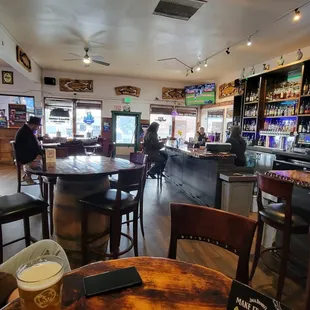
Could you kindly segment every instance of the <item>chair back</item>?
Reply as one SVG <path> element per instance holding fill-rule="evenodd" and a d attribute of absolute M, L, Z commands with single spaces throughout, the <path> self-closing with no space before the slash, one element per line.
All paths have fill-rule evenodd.
<path fill-rule="evenodd" d="M 143 165 L 138 167 L 129 169 L 123 169 L 119 171 L 117 186 L 117 199 L 118 201 L 121 196 L 121 191 L 129 192 L 132 191 L 137 190 L 137 193 L 135 197 L 135 202 L 139 202 L 141 195 L 143 179 L 143 174 L 145 169 L 145 165 Z"/>
<path fill-rule="evenodd" d="M 140 152 L 141 153 L 130 153 L 130 162 L 134 163 L 135 164 L 141 165 L 145 165 L 145 168 L 143 174 L 142 187 L 142 191 L 141 195 L 143 195 L 147 176 L 147 167 L 148 155 L 145 154 Z"/>
<path fill-rule="evenodd" d="M 171 233 L 168 257 L 174 259 L 176 258 L 177 250 L 177 239 L 187 239 L 207 242 L 223 248 L 239 256 L 238 264 L 236 274 L 236 280 L 248 285 L 249 279 L 249 257 L 252 243 L 257 224 L 257 222 L 245 217 L 204 206 L 200 206 L 187 204 L 170 203 L 171 213 Z"/>
<path fill-rule="evenodd" d="M 306 294 L 306 305 L 305 310 L 309 310 L 310 308 L 310 261 L 309 259 L 308 274 L 307 279 Z"/>
<path fill-rule="evenodd" d="M 265 209 L 262 200 L 262 192 L 272 195 L 282 200 L 285 200 L 285 204 L 286 208 L 285 212 L 285 216 L 288 221 L 291 221 L 292 211 L 291 203 L 294 183 L 284 180 L 276 179 L 276 178 L 261 174 L 257 175 L 258 192 L 257 199 L 258 207 L 259 211 Z"/>

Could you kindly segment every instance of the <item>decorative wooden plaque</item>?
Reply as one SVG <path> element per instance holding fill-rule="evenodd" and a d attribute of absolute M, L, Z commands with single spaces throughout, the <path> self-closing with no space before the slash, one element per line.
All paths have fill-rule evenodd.
<path fill-rule="evenodd" d="M 140 95 L 141 89 L 137 87 L 131 86 L 118 86 L 120 87 L 115 87 L 115 91 L 116 95 L 125 95 L 139 97 Z"/>
<path fill-rule="evenodd" d="M 235 87 L 235 85 L 234 80 L 233 82 L 227 83 L 225 83 L 219 86 L 219 97 L 220 99 L 232 96 L 238 95 L 239 93 L 239 88 Z"/>
<path fill-rule="evenodd" d="M 22 47 L 16 46 L 17 60 L 17 62 L 21 65 L 29 72 L 33 71 L 32 70 L 31 61 L 29 57 L 27 55 L 21 48 Z"/>
<path fill-rule="evenodd" d="M 60 77 L 59 82 L 60 91 L 69 92 L 93 92 L 93 80 L 77 80 L 61 78 Z"/>
<path fill-rule="evenodd" d="M 183 88 L 169 88 L 163 87 L 162 90 L 162 99 L 168 99 L 177 100 L 184 99 L 185 97 L 185 93 Z"/>

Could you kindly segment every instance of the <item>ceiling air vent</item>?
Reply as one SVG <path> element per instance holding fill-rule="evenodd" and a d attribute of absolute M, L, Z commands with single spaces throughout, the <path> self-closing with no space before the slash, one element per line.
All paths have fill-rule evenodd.
<path fill-rule="evenodd" d="M 207 1 L 205 0 L 161 0 L 158 4 L 153 14 L 156 15 L 164 16 L 170 18 L 178 19 L 187 21 L 200 9 L 203 4 L 207 3 Z"/>

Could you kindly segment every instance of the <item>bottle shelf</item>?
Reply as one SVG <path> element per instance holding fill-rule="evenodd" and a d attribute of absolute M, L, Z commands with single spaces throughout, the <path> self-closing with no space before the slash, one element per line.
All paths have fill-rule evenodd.
<path fill-rule="evenodd" d="M 296 115 L 282 116 L 268 116 L 264 115 L 264 118 L 293 118 L 298 116 Z M 309 115 L 310 117 L 310 114 Z"/>
<path fill-rule="evenodd" d="M 250 104 L 258 104 L 260 102 L 256 101 L 252 101 L 254 102 L 246 102 L 244 103 L 245 105 Z"/>
<path fill-rule="evenodd" d="M 310 117 L 310 114 L 298 114 L 299 117 Z"/>
<path fill-rule="evenodd" d="M 266 130 L 268 131 L 261 131 L 258 133 L 262 136 L 290 136 L 294 134 L 290 132 L 288 132 L 274 131 L 270 131 Z"/>
<path fill-rule="evenodd" d="M 247 131 L 243 130 L 242 133 L 256 133 L 256 131 Z"/>
<path fill-rule="evenodd" d="M 242 118 L 247 119 L 255 119 L 258 117 L 256 116 L 245 116 Z"/>
<path fill-rule="evenodd" d="M 269 101 L 265 100 L 266 105 L 267 104 L 272 103 L 277 103 L 287 101 L 294 101 L 299 100 L 299 97 L 297 97 L 295 98 L 278 99 Z"/>
<path fill-rule="evenodd" d="M 310 97 L 310 94 L 306 94 L 308 95 L 301 95 L 301 98 L 305 98 Z"/>

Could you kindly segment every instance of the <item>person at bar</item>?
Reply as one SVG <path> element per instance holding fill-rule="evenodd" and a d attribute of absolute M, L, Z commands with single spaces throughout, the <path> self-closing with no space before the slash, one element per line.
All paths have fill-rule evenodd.
<path fill-rule="evenodd" d="M 155 174 L 159 174 L 161 170 L 163 172 L 166 164 L 167 158 L 167 154 L 163 153 L 165 152 L 160 152 L 160 149 L 164 147 L 164 143 L 159 141 L 158 137 L 158 133 L 159 125 L 157 122 L 153 122 L 149 127 L 144 137 L 144 151 L 148 156 L 149 160 L 155 163 L 152 167 L 148 172 L 148 174 L 151 178 L 156 179 Z"/>
<path fill-rule="evenodd" d="M 230 143 L 231 145 L 231 153 L 235 154 L 236 156 L 235 161 L 235 165 L 238 166 L 245 166 L 246 164 L 246 159 L 245 154 L 246 148 L 246 144 L 244 140 L 241 136 L 241 131 L 242 133 L 240 126 L 232 126 L 231 129 L 231 135 L 229 139 L 227 139 L 226 143 Z"/>
<path fill-rule="evenodd" d="M 205 132 L 205 131 L 204 127 L 200 127 L 198 132 L 197 133 L 197 142 L 200 144 L 205 144 L 207 141 L 208 140 L 207 135 Z"/>
<path fill-rule="evenodd" d="M 19 162 L 24 165 L 26 164 L 33 163 L 34 167 L 41 158 L 41 150 L 38 139 L 37 140 L 36 134 L 41 125 L 41 118 L 37 117 L 31 116 L 27 123 L 24 124 L 17 132 L 15 138 L 15 150 L 16 154 L 15 155 Z M 23 180 L 30 184 L 35 184 L 31 177 L 26 172 L 23 177 Z"/>

